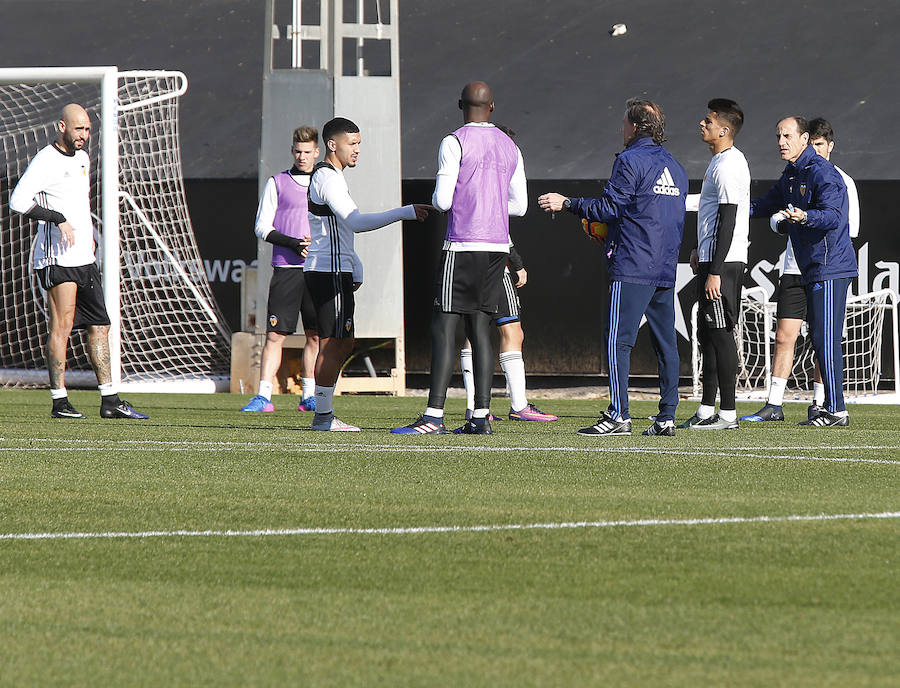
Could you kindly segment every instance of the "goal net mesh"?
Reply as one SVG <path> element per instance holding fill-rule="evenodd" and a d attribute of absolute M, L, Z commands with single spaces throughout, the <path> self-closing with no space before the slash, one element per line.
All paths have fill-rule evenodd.
<path fill-rule="evenodd" d="M 118 82 L 121 361 L 123 382 L 218 378 L 229 374 L 230 331 L 212 293 L 197 249 L 185 199 L 178 135 L 178 92 L 183 75 L 163 72 L 120 72 Z M 80 102 L 91 115 L 93 129 L 88 151 L 91 161 L 91 205 L 95 223 L 98 262 L 103 270 L 100 198 L 100 118 L 101 96 L 99 83 L 42 83 L 34 84 L 0 84 L 0 143 L 4 158 L 0 192 L 2 310 L 6 326 L 0 340 L 0 362 L 6 384 L 47 384 L 44 344 L 46 337 L 45 295 L 30 266 L 37 224 L 9 211 L 9 195 L 31 159 L 41 149 L 56 138 L 55 124 L 65 103 Z M 73 333 L 69 350 L 67 382 L 81 371 L 90 371 L 84 333 Z"/>
<path fill-rule="evenodd" d="M 891 307 L 889 289 L 848 298 L 842 343 L 844 366 L 844 391 L 846 395 L 855 396 L 876 394 L 881 379 L 883 330 L 885 314 Z M 777 304 L 761 300 L 745 293 L 742 299 L 741 313 L 735 332 L 739 358 L 737 385 L 738 391 L 754 397 L 766 395 L 771 372 L 771 364 L 775 352 L 776 312 Z M 814 380 L 815 356 L 810 335 L 805 322 L 795 345 L 793 366 L 788 382 L 788 391 L 799 395 L 811 392 Z M 702 391 L 702 356 L 695 345 L 693 359 L 694 393 L 697 397 Z M 695 304 L 693 318 L 693 342 L 697 341 Z"/>

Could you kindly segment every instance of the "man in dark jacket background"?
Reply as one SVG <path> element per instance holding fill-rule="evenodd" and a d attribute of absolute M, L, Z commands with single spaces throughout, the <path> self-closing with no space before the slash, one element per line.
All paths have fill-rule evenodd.
<path fill-rule="evenodd" d="M 795 116 L 782 119 L 776 128 L 780 156 L 788 162 L 778 182 L 761 198 L 751 202 L 751 217 L 767 216 L 773 231 L 789 235 L 807 296 L 807 320 L 825 388 L 825 405 L 818 414 L 799 424 L 817 427 L 846 426 L 850 424 L 843 397 L 843 354 L 841 344 L 848 288 L 853 277 L 857 276 L 857 263 L 849 233 L 848 197 L 845 183 L 836 168 L 809 145 L 809 125 L 804 118 Z"/>
<path fill-rule="evenodd" d="M 678 401 L 679 360 L 675 326 L 675 278 L 683 231 L 688 180 L 684 169 L 661 144 L 665 139 L 665 117 L 659 105 L 648 100 L 632 99 L 627 102 L 623 125 L 624 151 L 617 155 L 610 178 L 600 198 L 568 198 L 557 193 L 543 194 L 538 200 L 540 207 L 549 212 L 568 210 L 590 223 L 607 223 L 608 231 L 605 240 L 610 282 L 610 299 L 607 338 L 610 390 L 610 407 L 593 426 L 579 430 L 579 434 L 591 436 L 630 435 L 633 429 L 628 404 L 628 382 L 631 354 L 642 318 L 646 315 L 659 365 L 660 397 L 659 412 L 652 426 L 644 431 L 645 435 L 675 435 L 674 416 Z"/>

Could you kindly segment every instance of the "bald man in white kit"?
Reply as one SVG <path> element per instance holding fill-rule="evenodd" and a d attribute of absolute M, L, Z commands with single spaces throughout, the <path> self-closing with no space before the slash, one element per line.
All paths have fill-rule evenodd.
<path fill-rule="evenodd" d="M 120 399 L 111 376 L 108 334 L 110 322 L 103 295 L 101 279 L 95 256 L 94 230 L 90 209 L 90 160 L 85 148 L 90 138 L 91 124 L 90 116 L 82 106 L 73 103 L 65 106 L 57 125 L 58 138 L 38 152 L 29 164 L 10 197 L 10 209 L 39 223 L 33 258 L 33 268 L 47 294 L 48 333 L 46 357 L 50 381 L 53 418 L 84 418 L 69 402 L 65 385 L 65 372 L 68 342 L 73 329 L 86 329 L 89 359 L 96 375 L 101 396 L 100 417 L 142 420 L 149 418 Z"/>

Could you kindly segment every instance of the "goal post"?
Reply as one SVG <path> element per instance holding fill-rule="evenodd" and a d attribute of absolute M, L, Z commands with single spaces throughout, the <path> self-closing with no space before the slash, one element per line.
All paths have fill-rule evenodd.
<path fill-rule="evenodd" d="M 844 359 L 844 393 L 847 398 L 856 401 L 868 400 L 877 401 L 882 374 L 882 363 L 886 316 L 890 316 L 891 350 L 890 354 L 894 383 L 890 401 L 900 402 L 900 343 L 898 339 L 898 295 L 889 288 L 847 297 L 843 341 Z M 775 351 L 776 317 L 777 303 L 769 302 L 767 292 L 761 286 L 743 290 L 739 321 L 735 329 L 739 366 L 737 384 L 739 396 L 746 399 L 765 399 L 771 378 L 771 367 Z M 795 348 L 793 365 L 788 382 L 788 391 L 796 396 L 810 394 L 814 377 L 815 359 L 811 339 L 804 323 Z M 699 349 L 697 333 L 697 306 L 695 302 L 691 315 L 692 345 L 692 384 L 694 398 L 702 394 L 702 355 Z"/>
<path fill-rule="evenodd" d="M 156 70 L 120 71 L 114 66 L 96 67 L 0 68 L 0 143 L 5 155 L 5 168 L 0 168 L 2 240 L 2 306 L 7 326 L 0 348 L 0 385 L 46 385 L 48 381 L 43 355 L 45 331 L 44 296 L 32 273 L 30 256 L 35 233 L 34 223 L 9 211 L 7 198 L 32 157 L 56 137 L 55 124 L 65 103 L 78 102 L 90 112 L 96 130 L 86 149 L 91 160 L 91 200 L 105 300 L 110 317 L 111 375 L 124 391 L 214 391 L 228 387 L 230 332 L 214 299 L 198 251 L 186 205 L 178 137 L 178 101 L 187 90 L 187 79 L 182 72 Z M 66 377 L 67 386 L 95 385 L 83 334 L 72 334 Z"/>

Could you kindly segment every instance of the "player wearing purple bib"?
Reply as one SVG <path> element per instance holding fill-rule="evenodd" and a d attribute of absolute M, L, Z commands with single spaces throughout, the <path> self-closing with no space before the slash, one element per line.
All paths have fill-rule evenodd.
<path fill-rule="evenodd" d="M 287 336 L 295 332 L 301 313 L 306 341 L 303 353 L 301 371 L 303 392 L 298 411 L 315 411 L 315 389 L 314 370 L 319 344 L 315 309 L 305 281 L 303 269 L 310 240 L 310 227 L 308 217 L 308 189 L 312 170 L 320 154 L 317 129 L 304 125 L 293 131 L 291 152 L 294 159 L 293 167 L 268 179 L 260 200 L 255 226 L 255 235 L 273 245 L 272 258 L 273 274 L 270 282 L 267 309 L 267 336 L 261 359 L 258 392 L 241 410 L 245 412 L 270 412 L 275 410 L 272 398 L 275 376 L 281 364 L 283 344 Z"/>
<path fill-rule="evenodd" d="M 432 204 L 441 211 L 449 211 L 449 221 L 436 288 L 431 328 L 432 352 L 430 391 L 425 413 L 411 424 L 391 430 L 397 434 L 446 434 L 443 419 L 446 394 L 455 361 L 454 340 L 459 319 L 464 321 L 467 336 L 472 345 L 475 383 L 475 398 L 472 418 L 454 432 L 469 434 L 492 434 L 489 417 L 490 390 L 493 373 L 493 353 L 490 338 L 490 323 L 498 308 L 503 272 L 509 256 L 509 216 L 523 216 L 527 207 L 527 190 L 521 153 L 513 140 L 489 122 L 494 106 L 490 88 L 484 82 L 472 82 L 463 89 L 458 105 L 463 112 L 465 125 L 443 139 L 439 150 L 439 167 Z"/>

